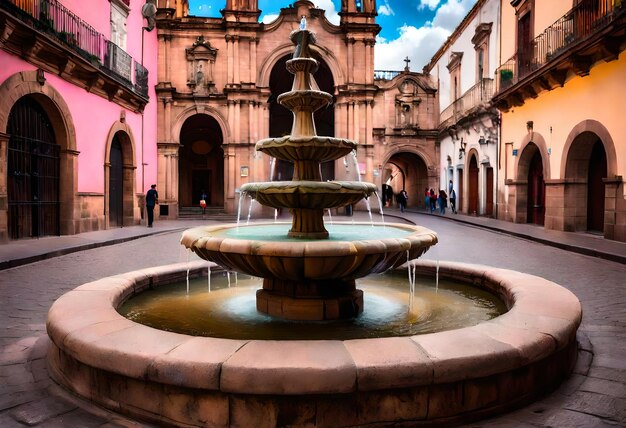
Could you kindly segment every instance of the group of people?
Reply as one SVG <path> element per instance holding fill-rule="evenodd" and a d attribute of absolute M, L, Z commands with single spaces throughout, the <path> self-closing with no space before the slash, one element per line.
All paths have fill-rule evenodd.
<path fill-rule="evenodd" d="M 453 187 L 452 181 L 450 181 L 449 188 L 449 194 L 442 188 L 437 194 L 433 188 L 425 188 L 424 199 L 426 209 L 432 213 L 437 210 L 441 214 L 445 214 L 449 200 L 450 207 L 453 213 L 456 214 L 456 193 Z M 401 212 L 404 212 L 407 206 L 409 198 L 408 194 L 404 188 L 398 193 L 396 195 L 396 200 Z M 391 198 L 388 196 L 385 198 L 386 202 L 385 206 L 390 206 L 389 202 Z"/>
<path fill-rule="evenodd" d="M 439 190 L 438 194 L 436 194 L 433 188 L 425 188 L 424 199 L 426 208 L 430 210 L 430 214 L 438 210 L 440 214 L 445 214 L 449 199 L 451 211 L 456 215 L 456 193 L 450 180 L 449 190 L 450 194 L 448 195 L 444 189 Z"/>

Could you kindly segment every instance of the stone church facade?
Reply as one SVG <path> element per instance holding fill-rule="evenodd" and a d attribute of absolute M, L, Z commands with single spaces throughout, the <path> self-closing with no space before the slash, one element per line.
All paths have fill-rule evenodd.
<path fill-rule="evenodd" d="M 276 103 L 277 96 L 291 89 L 293 78 L 284 67 L 295 48 L 288 35 L 300 25 L 302 17 L 306 17 L 308 28 L 316 33 L 317 43 L 311 48 L 320 65 L 314 77 L 320 89 L 333 94 L 334 104 L 315 115 L 317 134 L 353 139 L 358 143 L 357 154 L 322 166 L 323 180 L 361 180 L 375 183 L 381 190 L 384 183 L 398 192 L 404 187 L 410 194 L 409 206 L 423 205 L 423 188 L 438 186 L 437 95 L 430 76 L 409 71 L 381 72 L 374 70 L 374 44 L 380 28 L 376 22 L 376 1 L 346 0 L 342 2 L 339 25 L 330 24 L 322 10 L 307 0 L 300 0 L 283 9 L 277 19 L 267 25 L 258 21 L 260 13 L 257 0 L 228 0 L 221 18 L 204 18 L 189 16 L 187 1 L 160 0 L 157 5 L 158 53 L 158 127 L 157 131 L 158 163 L 157 167 L 161 217 L 177 218 L 183 210 L 198 205 L 203 193 L 210 209 L 231 213 L 238 212 L 240 186 L 248 182 L 291 179 L 292 166 L 275 161 L 255 150 L 255 143 L 263 138 L 290 134 L 293 114 Z"/>

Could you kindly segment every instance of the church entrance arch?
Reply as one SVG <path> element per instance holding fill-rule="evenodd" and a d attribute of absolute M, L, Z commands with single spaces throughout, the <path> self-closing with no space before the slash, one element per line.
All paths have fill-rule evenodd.
<path fill-rule="evenodd" d="M 224 161 L 223 136 L 219 124 L 214 117 L 204 114 L 196 114 L 185 120 L 181 128 L 180 135 L 179 170 L 179 201 L 180 207 L 188 207 L 199 206 L 200 200 L 204 192 L 207 207 L 224 208 Z"/>
<path fill-rule="evenodd" d="M 427 169 L 427 165 L 423 158 L 416 153 L 408 152 L 399 152 L 392 155 L 383 167 L 382 176 L 383 188 L 380 196 L 385 206 L 397 206 L 394 196 L 404 189 L 409 196 L 407 207 L 415 207 L 426 209 L 424 194 L 425 188 L 429 187 Z M 439 189 L 434 189 L 437 195 Z"/>
<path fill-rule="evenodd" d="M 280 137 L 291 134 L 293 122 L 293 113 L 277 102 L 278 96 L 286 92 L 291 91 L 294 77 L 286 68 L 286 62 L 293 57 L 289 54 L 280 58 L 273 67 L 270 75 L 269 84 L 271 95 L 269 101 L 269 114 L 270 118 L 269 131 L 270 137 Z M 327 108 L 323 108 L 314 113 L 314 119 L 317 135 L 335 137 L 335 112 L 332 105 Z M 318 70 L 313 76 L 317 84 L 322 91 L 334 94 L 335 90 L 333 75 L 325 61 L 314 55 L 319 64 Z M 291 180 L 293 173 L 293 163 L 276 159 L 271 178 L 274 181 Z M 334 161 L 322 163 L 322 180 L 335 180 Z"/>

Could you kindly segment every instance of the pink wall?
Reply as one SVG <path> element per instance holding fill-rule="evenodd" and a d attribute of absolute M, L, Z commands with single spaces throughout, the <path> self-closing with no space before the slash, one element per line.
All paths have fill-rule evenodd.
<path fill-rule="evenodd" d="M 113 124 L 120 119 L 120 113 L 124 108 L 101 97 L 91 94 L 51 73 L 46 73 L 46 84 L 50 85 L 58 91 L 69 108 L 76 133 L 78 156 L 78 192 L 104 193 L 104 164 L 108 133 Z M 143 116 L 143 160 L 142 156 L 142 114 L 126 110 L 126 120 L 132 130 L 135 150 L 136 180 L 136 191 L 142 193 L 148 189 L 142 188 L 142 161 L 146 164 L 144 174 L 144 187 L 156 182 L 157 174 L 156 121 L 157 109 L 155 87 L 157 80 L 157 45 L 156 30 L 149 32 L 143 32 L 142 27 L 144 23 L 140 13 L 143 0 L 133 0 L 127 26 L 128 36 L 127 52 L 136 60 L 141 63 L 142 31 L 144 39 L 144 53 L 143 64 L 149 71 L 149 102 L 145 108 Z M 72 0 L 63 0 L 64 5 L 107 36 L 110 31 L 105 31 L 109 26 L 110 5 L 108 0 L 97 0 L 97 7 L 93 5 L 96 1 Z M 12 75 L 20 71 L 37 68 L 19 58 L 0 50 L 0 84 Z"/>

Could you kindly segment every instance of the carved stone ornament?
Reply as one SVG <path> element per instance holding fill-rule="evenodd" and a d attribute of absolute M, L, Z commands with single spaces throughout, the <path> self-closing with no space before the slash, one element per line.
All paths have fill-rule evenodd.
<path fill-rule="evenodd" d="M 212 47 L 210 43 L 204 39 L 204 35 L 199 35 L 191 48 L 186 49 L 187 70 L 188 74 L 187 85 L 191 88 L 194 93 L 203 94 L 207 92 L 212 93 L 216 93 L 213 77 L 214 67 L 218 49 Z"/>

